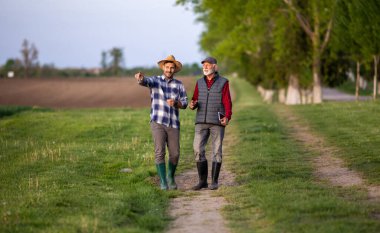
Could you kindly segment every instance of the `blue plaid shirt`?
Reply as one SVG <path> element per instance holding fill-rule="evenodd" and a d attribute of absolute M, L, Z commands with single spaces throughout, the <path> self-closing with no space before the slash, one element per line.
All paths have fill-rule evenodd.
<path fill-rule="evenodd" d="M 176 128 L 180 129 L 179 110 L 177 107 L 172 107 L 167 104 L 166 99 L 174 99 L 177 101 L 181 102 L 183 110 L 187 107 L 187 96 L 186 91 L 182 82 L 174 78 L 170 79 L 166 79 L 164 75 L 160 75 L 162 76 L 144 77 L 139 84 L 146 87 L 150 88 L 151 98 L 151 110 L 150 115 L 151 121 L 164 125 L 168 127 Z"/>

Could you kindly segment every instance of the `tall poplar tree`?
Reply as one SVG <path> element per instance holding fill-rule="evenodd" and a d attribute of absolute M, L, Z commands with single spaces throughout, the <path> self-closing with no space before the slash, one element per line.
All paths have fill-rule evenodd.
<path fill-rule="evenodd" d="M 355 36 L 354 40 L 358 42 L 365 57 L 372 58 L 374 63 L 373 68 L 374 72 L 373 83 L 373 99 L 376 100 L 377 77 L 379 60 L 380 56 L 380 14 L 379 16 L 380 8 L 380 2 L 377 0 L 357 0 L 353 1 L 351 0 L 352 4 L 351 14 L 352 14 L 353 23 L 351 29 L 354 32 Z"/>
<path fill-rule="evenodd" d="M 313 103 L 322 103 L 322 89 L 321 66 L 321 57 L 330 39 L 333 22 L 333 14 L 336 0 L 315 0 L 303 1 L 283 0 L 283 1 L 295 15 L 300 26 L 308 36 L 311 42 L 312 60 L 313 86 Z"/>
<path fill-rule="evenodd" d="M 24 70 L 24 77 L 30 77 L 31 75 L 31 70 L 36 67 L 38 66 L 38 51 L 35 45 L 33 44 L 29 45 L 29 41 L 26 39 L 25 38 L 22 44 L 21 55 L 22 53 L 22 59 L 21 59 Z"/>
<path fill-rule="evenodd" d="M 337 47 L 341 47 L 349 53 L 352 58 L 356 61 L 357 72 L 356 73 L 356 97 L 358 100 L 359 92 L 359 86 L 360 70 L 361 64 L 370 59 L 373 59 L 374 63 L 373 69 L 374 71 L 374 76 L 373 80 L 374 84 L 373 97 L 375 100 L 377 92 L 376 90 L 377 84 L 378 68 L 380 53 L 380 25 L 379 27 L 380 17 L 378 13 L 380 10 L 380 3 L 375 0 L 348 0 L 342 1 L 342 0 L 337 3 L 336 28 L 334 33 Z"/>
<path fill-rule="evenodd" d="M 123 59 L 123 54 L 122 49 L 115 47 L 110 50 L 110 55 L 112 60 L 111 61 L 111 67 L 113 75 L 119 76 L 118 75 L 120 74 L 121 70 L 121 66 Z"/>

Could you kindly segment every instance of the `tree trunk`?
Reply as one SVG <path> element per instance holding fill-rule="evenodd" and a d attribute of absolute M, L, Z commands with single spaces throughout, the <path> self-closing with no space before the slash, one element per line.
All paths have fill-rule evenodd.
<path fill-rule="evenodd" d="M 278 98 L 279 103 L 285 103 L 286 101 L 286 90 L 285 88 L 281 88 L 279 91 Z"/>
<path fill-rule="evenodd" d="M 322 86 L 321 77 L 321 50 L 320 46 L 321 40 L 320 42 L 319 25 L 319 20 L 315 19 L 314 31 L 312 39 L 313 49 L 313 61 L 312 65 L 313 79 L 313 103 L 322 103 L 322 89 L 321 84 Z"/>
<path fill-rule="evenodd" d="M 355 98 L 357 102 L 359 99 L 359 93 L 360 77 L 360 63 L 361 62 L 357 61 L 357 65 L 356 80 L 356 85 Z"/>
<path fill-rule="evenodd" d="M 379 56 L 374 56 L 374 76 L 373 91 L 373 100 L 376 100 L 377 96 L 377 89 L 376 91 L 377 85 L 377 69 L 379 61 Z"/>
<path fill-rule="evenodd" d="M 361 76 L 359 76 L 359 88 L 363 90 L 366 90 L 368 85 L 368 82 Z"/>
<path fill-rule="evenodd" d="M 258 85 L 257 88 L 257 90 L 260 94 L 263 99 L 265 93 L 265 89 L 260 85 Z"/>
<path fill-rule="evenodd" d="M 331 15 L 331 17 L 324 32 L 323 41 L 322 41 L 320 36 L 323 31 L 320 24 L 320 15 L 322 11 L 318 7 L 317 0 L 311 2 L 312 6 L 311 12 L 310 12 L 314 22 L 312 29 L 307 17 L 303 16 L 296 8 L 291 0 L 283 0 L 286 5 L 296 14 L 297 21 L 299 22 L 301 27 L 305 32 L 311 40 L 312 45 L 313 59 L 312 69 L 313 73 L 313 103 L 322 103 L 322 87 L 320 66 L 321 60 L 321 55 L 325 49 L 330 39 L 331 32 L 333 23 L 333 19 Z"/>
<path fill-rule="evenodd" d="M 317 58 L 316 55 L 315 55 L 313 63 L 313 103 L 322 103 L 322 87 L 321 82 L 320 65 L 320 59 L 319 54 Z"/>
<path fill-rule="evenodd" d="M 313 103 L 313 92 L 312 90 L 308 88 L 305 88 L 300 90 L 301 96 L 301 103 L 304 104 L 309 104 Z"/>
<path fill-rule="evenodd" d="M 286 99 L 285 104 L 288 105 L 293 105 L 300 104 L 301 102 L 299 87 L 299 83 L 298 76 L 293 74 L 291 76 L 290 74 L 288 86 Z"/>
<path fill-rule="evenodd" d="M 307 104 L 312 104 L 313 102 L 313 91 L 308 89 L 307 94 Z"/>
<path fill-rule="evenodd" d="M 306 89 L 300 89 L 301 103 L 302 104 L 306 104 L 307 102 L 306 93 Z"/>
<path fill-rule="evenodd" d="M 266 89 L 264 93 L 264 95 L 263 99 L 265 103 L 271 103 L 273 102 L 274 90 L 268 89 Z"/>

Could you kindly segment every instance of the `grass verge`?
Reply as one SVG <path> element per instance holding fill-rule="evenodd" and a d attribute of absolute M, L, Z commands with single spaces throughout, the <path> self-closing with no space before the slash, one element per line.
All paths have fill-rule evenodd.
<path fill-rule="evenodd" d="M 14 108 L 11 113 L 0 119 L 0 232 L 162 232 L 169 220 L 166 211 L 171 192 L 161 192 L 151 178 L 156 176 L 153 152 L 153 144 L 149 124 L 149 109 L 131 109 L 38 111 Z M 193 133 L 193 114 L 189 111 L 182 111 L 181 152 L 185 161 L 187 155 L 191 155 L 191 148 Z M 132 172 L 119 172 L 124 168 L 130 168 Z M 0 112 L 6 112 L 8 107 L 3 107 Z"/>
<path fill-rule="evenodd" d="M 0 107 L 0 118 L 13 115 L 24 111 L 32 110 L 34 108 L 27 106 L 4 106 Z"/>
<path fill-rule="evenodd" d="M 339 90 L 349 94 L 355 95 L 356 91 L 356 83 L 353 82 L 349 80 L 348 80 L 336 88 L 339 89 Z M 364 89 L 359 88 L 359 95 L 362 96 L 372 96 L 373 94 L 373 79 L 372 81 L 368 81 L 368 86 Z"/>
<path fill-rule="evenodd" d="M 291 138 L 287 135 L 283 124 L 276 116 L 273 111 L 274 105 L 266 105 L 262 103 L 253 87 L 244 81 L 240 80 L 232 80 L 237 97 L 234 103 L 234 116 L 231 122 L 231 133 L 235 134 L 237 145 L 233 145 L 230 157 L 224 156 L 229 160 L 230 168 L 237 174 L 237 181 L 240 185 L 236 187 L 226 187 L 221 191 L 230 204 L 224 208 L 224 215 L 229 221 L 231 227 L 236 232 L 378 232 L 380 228 L 380 223 L 375 217 L 376 207 L 360 200 L 364 199 L 365 194 L 353 189 L 340 189 L 327 186 L 316 181 L 313 175 L 313 170 L 310 160 L 315 155 L 305 151 Z"/>

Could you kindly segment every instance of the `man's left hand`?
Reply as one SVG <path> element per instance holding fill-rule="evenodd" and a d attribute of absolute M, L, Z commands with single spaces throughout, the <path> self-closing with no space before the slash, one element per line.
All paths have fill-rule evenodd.
<path fill-rule="evenodd" d="M 220 121 L 223 126 L 229 125 L 228 124 L 228 118 L 225 117 L 220 120 Z"/>

